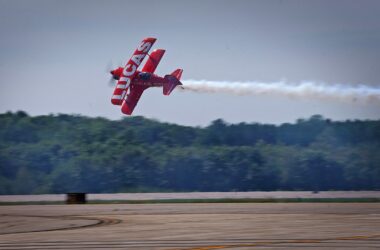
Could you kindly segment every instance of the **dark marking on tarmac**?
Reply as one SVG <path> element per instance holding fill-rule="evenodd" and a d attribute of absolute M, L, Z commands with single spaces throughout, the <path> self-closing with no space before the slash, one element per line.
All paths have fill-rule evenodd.
<path fill-rule="evenodd" d="M 107 218 L 92 217 L 74 216 L 48 216 L 26 215 L 17 215 L 17 217 L 23 217 L 44 218 L 52 219 L 69 220 L 86 220 L 93 221 L 93 223 L 91 224 L 84 225 L 70 224 L 69 226 L 57 228 L 47 229 L 28 230 L 24 231 L 12 232 L 0 232 L 0 235 L 11 234 L 31 233 L 40 232 L 56 231 L 69 230 L 81 229 L 85 228 L 96 227 L 111 225 L 117 224 L 122 222 L 123 221 L 119 219 Z M 3 214 L 0 216 L 11 216 L 13 215 L 9 215 Z"/>

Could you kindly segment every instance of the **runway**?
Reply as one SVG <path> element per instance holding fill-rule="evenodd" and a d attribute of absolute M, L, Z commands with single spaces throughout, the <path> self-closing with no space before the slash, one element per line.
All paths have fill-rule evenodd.
<path fill-rule="evenodd" d="M 91 205 L 34 205 L 0 206 L 0 249 L 176 249 L 180 250 L 237 249 L 302 249 L 306 248 L 319 249 L 380 249 L 380 203 L 374 203 L 230 203 L 215 204 L 113 204 Z"/>

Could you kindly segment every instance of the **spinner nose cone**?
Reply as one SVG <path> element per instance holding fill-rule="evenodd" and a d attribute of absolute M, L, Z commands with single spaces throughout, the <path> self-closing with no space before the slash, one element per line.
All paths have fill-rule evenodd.
<path fill-rule="evenodd" d="M 116 70 L 112 70 L 111 72 L 110 70 L 110 74 L 111 74 L 113 79 L 115 80 L 119 80 L 120 76 L 117 74 L 115 73 L 117 73 Z"/>

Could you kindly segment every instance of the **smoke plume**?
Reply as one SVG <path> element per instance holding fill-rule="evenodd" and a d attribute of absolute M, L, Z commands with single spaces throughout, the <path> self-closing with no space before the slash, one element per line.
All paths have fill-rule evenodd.
<path fill-rule="evenodd" d="M 268 83 L 256 82 L 238 82 L 218 81 L 196 80 L 183 80 L 183 90 L 188 91 L 210 93 L 225 93 L 237 95 L 280 95 L 297 98 L 339 99 L 345 101 L 380 102 L 380 87 L 377 87 L 365 85 L 350 85 L 336 84 L 318 83 L 310 81 L 294 84 L 284 81 Z"/>

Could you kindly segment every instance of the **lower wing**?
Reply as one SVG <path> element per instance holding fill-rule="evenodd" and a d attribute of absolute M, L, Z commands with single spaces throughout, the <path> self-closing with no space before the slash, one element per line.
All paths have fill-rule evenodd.
<path fill-rule="evenodd" d="M 122 105 L 121 109 L 123 114 L 131 115 L 141 96 L 144 90 L 148 88 L 147 86 L 136 85 L 132 84 L 134 85 L 130 85 L 130 91 L 128 95 L 123 102 Z"/>

